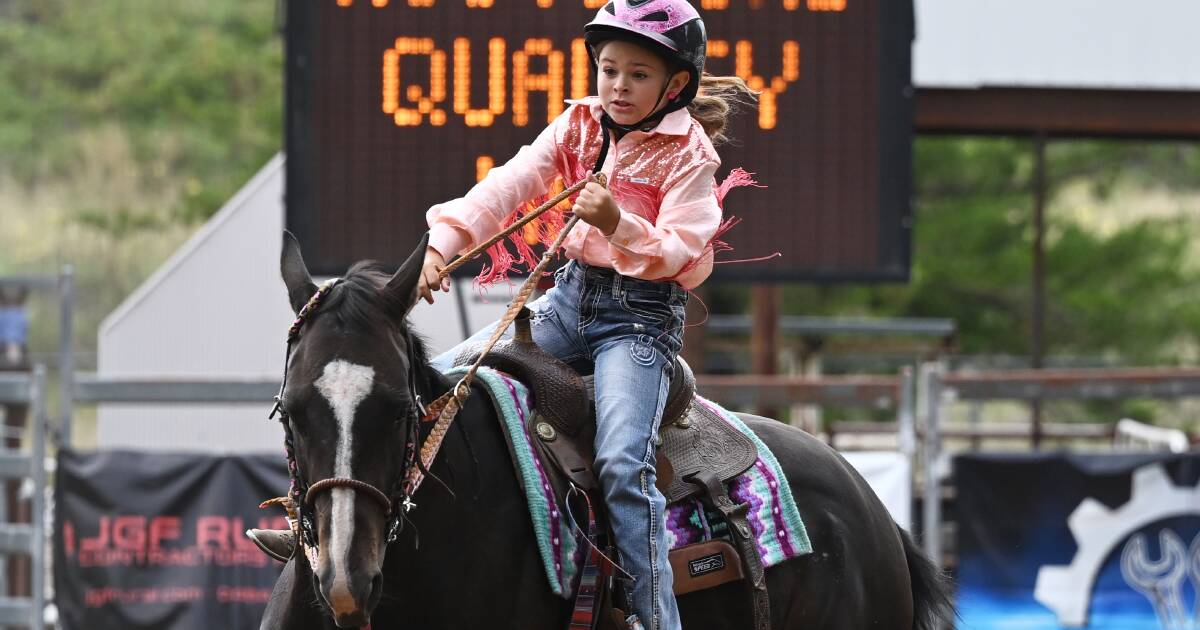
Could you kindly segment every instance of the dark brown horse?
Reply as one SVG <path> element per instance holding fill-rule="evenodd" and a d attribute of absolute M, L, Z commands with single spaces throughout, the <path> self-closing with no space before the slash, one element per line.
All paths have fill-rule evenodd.
<path fill-rule="evenodd" d="M 508 628 L 515 630 L 566 628 L 572 605 L 551 593 L 538 556 L 534 530 L 489 396 L 477 392 L 461 410 L 430 472 L 446 485 L 431 481 L 420 487 L 397 541 L 388 545 L 389 529 L 402 509 L 395 489 L 403 471 L 420 400 L 427 402 L 447 391 L 452 384 L 429 366 L 422 342 L 410 331 L 405 317 L 415 302 L 418 275 L 425 246 L 424 240 L 393 277 L 368 262 L 358 264 L 306 314 L 300 335 L 291 343 L 283 399 L 301 485 L 312 486 L 308 512 L 315 562 L 298 553 L 285 567 L 263 619 L 261 628 L 297 630 L 372 626 L 373 630 Z M 934 628 L 952 615 L 947 583 L 890 516 L 866 482 L 836 452 L 804 432 L 767 418 L 742 417 L 775 454 L 789 481 L 809 533 L 814 552 L 767 569 L 773 629 L 815 628 L 903 630 Z M 732 583 L 678 599 L 684 627 L 690 630 L 750 628 L 749 601 L 743 584 Z M 317 291 L 294 240 L 286 234 L 281 268 L 293 308 L 299 312 Z"/>

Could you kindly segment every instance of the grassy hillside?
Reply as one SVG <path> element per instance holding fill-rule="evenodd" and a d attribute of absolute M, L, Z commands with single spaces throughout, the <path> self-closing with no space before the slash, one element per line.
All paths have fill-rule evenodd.
<path fill-rule="evenodd" d="M 55 273 L 64 263 L 74 264 L 79 280 L 79 333 L 82 351 L 93 349 L 98 321 L 117 304 L 281 146 L 282 112 L 282 43 L 276 32 L 275 2 L 223 0 L 13 0 L 0 4 L 0 145 L 0 273 Z M 37 349 L 50 345 L 56 327 L 40 302 L 33 332 Z"/>

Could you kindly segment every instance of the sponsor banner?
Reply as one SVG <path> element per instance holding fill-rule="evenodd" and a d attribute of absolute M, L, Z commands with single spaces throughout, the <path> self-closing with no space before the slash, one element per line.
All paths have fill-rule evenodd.
<path fill-rule="evenodd" d="M 115 451 L 88 453 L 61 451 L 58 456 L 54 558 L 56 600 L 63 630 L 161 630 L 256 629 L 282 565 L 268 558 L 243 535 L 247 527 L 287 527 L 282 510 L 258 510 L 261 500 L 285 494 L 288 484 L 285 459 L 280 455 L 222 456 Z"/>
<path fill-rule="evenodd" d="M 1035 630 L 1083 627 L 1101 629 L 1200 628 L 1200 454 L 1014 454 L 959 456 L 955 461 L 958 533 L 958 599 L 963 627 L 978 630 L 1013 628 Z"/>
<path fill-rule="evenodd" d="M 868 483 L 887 508 L 893 519 L 906 530 L 911 530 L 912 490 L 912 466 L 907 456 L 899 452 L 842 452 L 841 454 Z M 803 497 L 798 497 L 798 502 L 803 506 Z"/>

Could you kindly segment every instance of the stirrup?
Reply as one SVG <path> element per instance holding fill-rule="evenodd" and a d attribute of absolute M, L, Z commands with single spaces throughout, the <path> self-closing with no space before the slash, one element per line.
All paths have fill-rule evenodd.
<path fill-rule="evenodd" d="M 258 548 L 269 556 L 278 561 L 287 563 L 294 554 L 296 546 L 295 536 L 291 530 L 252 529 L 246 529 L 245 535 L 251 539 Z"/>

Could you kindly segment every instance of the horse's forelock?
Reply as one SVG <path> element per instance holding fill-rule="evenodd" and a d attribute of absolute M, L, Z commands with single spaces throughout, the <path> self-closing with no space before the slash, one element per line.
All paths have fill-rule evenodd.
<path fill-rule="evenodd" d="M 395 313 L 405 313 L 410 305 L 402 303 L 393 292 L 382 290 L 391 278 L 391 274 L 382 263 L 366 260 L 354 264 L 332 290 L 321 306 L 320 310 L 334 317 L 344 327 L 377 333 L 386 330 L 396 331 L 405 341 L 410 359 L 415 367 L 427 366 L 429 358 L 425 340 L 413 331 L 406 318 L 396 317 Z"/>
<path fill-rule="evenodd" d="M 404 313 L 409 305 L 404 304 L 391 293 L 383 290 L 391 276 L 382 264 L 375 261 L 360 261 L 352 266 L 331 291 L 320 310 L 333 315 L 345 326 L 370 331 L 395 330 L 403 334 L 408 330 L 407 322 L 392 315 L 396 313 Z"/>

